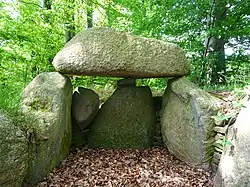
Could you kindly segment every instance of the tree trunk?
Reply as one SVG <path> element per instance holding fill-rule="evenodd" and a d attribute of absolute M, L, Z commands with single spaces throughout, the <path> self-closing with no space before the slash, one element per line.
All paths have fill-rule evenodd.
<path fill-rule="evenodd" d="M 52 0 L 42 0 L 42 7 L 47 10 L 51 10 L 52 6 Z M 50 23 L 49 15 L 45 14 L 44 17 L 44 19 L 46 23 Z"/>
<path fill-rule="evenodd" d="M 225 41 L 225 36 L 224 38 L 222 33 L 220 37 L 216 36 L 214 42 L 214 49 L 212 53 L 215 58 L 216 61 L 214 61 L 215 66 L 214 67 L 212 70 L 212 74 L 211 78 L 212 82 L 221 83 L 226 83 L 226 78 L 225 80 L 226 72 L 225 53 L 225 47 L 224 49 Z M 226 10 L 227 12 L 226 5 L 227 4 L 226 0 L 216 0 L 215 3 L 215 9 L 214 13 L 215 23 L 215 28 L 219 31 L 222 27 L 224 19 L 225 21 L 226 15 Z"/>
<path fill-rule="evenodd" d="M 225 52 L 224 47 L 225 43 L 224 39 L 215 38 L 213 45 L 214 45 L 214 50 L 209 53 L 211 54 L 209 54 L 212 58 L 212 64 L 211 81 L 213 83 L 222 83 L 222 84 L 226 83 L 225 75 L 226 71 L 225 56 Z"/>
<path fill-rule="evenodd" d="M 225 51 L 224 45 L 226 40 L 222 33 L 218 34 L 223 24 L 223 22 L 226 16 L 226 1 L 224 0 L 214 0 L 212 6 L 213 6 L 211 9 L 211 13 L 208 17 L 208 29 L 213 29 L 215 34 L 210 35 L 206 40 L 206 50 L 204 54 L 205 63 L 203 63 L 202 72 L 202 78 L 204 78 L 206 73 L 207 75 L 209 72 L 209 82 L 219 84 L 217 83 L 222 83 L 222 84 L 226 83 L 226 78 L 225 80 L 226 72 Z"/>
<path fill-rule="evenodd" d="M 93 4 L 91 0 L 87 0 L 87 28 L 92 28 L 93 26 Z"/>
<path fill-rule="evenodd" d="M 43 8 L 47 8 L 45 9 L 50 10 L 52 5 L 52 0 L 42 0 L 42 4 Z"/>
<path fill-rule="evenodd" d="M 72 39 L 75 35 L 75 27 L 72 23 L 73 21 L 74 23 L 74 15 L 72 15 L 72 19 L 71 23 L 68 23 L 66 24 L 65 37 L 65 41 L 66 43 Z"/>
<path fill-rule="evenodd" d="M 65 43 L 66 43 L 72 39 L 75 35 L 77 33 L 75 33 L 76 31 L 74 23 L 74 19 L 75 21 L 74 16 L 75 16 L 73 10 L 71 14 L 71 9 L 72 11 L 74 8 L 74 0 L 73 1 L 69 1 L 67 2 L 68 4 L 68 10 L 66 11 L 70 11 L 70 13 L 68 15 L 69 19 L 67 23 L 65 23 L 65 34 L 64 39 L 65 37 Z"/>

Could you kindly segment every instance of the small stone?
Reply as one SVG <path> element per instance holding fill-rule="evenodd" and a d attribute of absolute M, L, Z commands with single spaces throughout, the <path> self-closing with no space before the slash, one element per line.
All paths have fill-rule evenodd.
<path fill-rule="evenodd" d="M 213 156 L 212 162 L 216 164 L 219 164 L 220 158 L 221 160 L 221 155 L 223 154 L 216 152 L 215 152 Z"/>
<path fill-rule="evenodd" d="M 219 133 L 217 133 L 215 137 L 215 141 L 219 141 L 223 139 L 224 136 L 225 138 L 225 136 Z"/>
<path fill-rule="evenodd" d="M 218 126 L 214 127 L 214 131 L 219 133 L 224 134 L 227 132 L 228 126 L 227 124 L 225 127 L 220 127 Z"/>
<path fill-rule="evenodd" d="M 225 121 L 216 119 L 214 119 L 215 125 L 218 126 L 223 126 L 223 125 Z"/>
<path fill-rule="evenodd" d="M 72 98 L 72 111 L 71 113 L 74 125 L 78 125 L 79 126 L 81 130 L 83 130 L 89 125 L 96 115 L 98 111 L 100 103 L 98 94 L 93 91 L 93 90 L 81 87 L 77 87 L 74 92 Z"/>
<path fill-rule="evenodd" d="M 136 79 L 130 78 L 127 78 L 123 79 L 117 81 L 117 86 L 118 88 L 123 87 L 132 87 L 130 86 L 135 87 L 136 87 Z"/>

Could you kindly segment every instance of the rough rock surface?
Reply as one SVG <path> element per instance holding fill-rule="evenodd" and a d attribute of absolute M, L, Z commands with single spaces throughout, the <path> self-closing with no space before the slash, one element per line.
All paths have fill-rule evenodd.
<path fill-rule="evenodd" d="M 71 141 L 71 109 L 72 87 L 70 80 L 66 77 L 58 73 L 51 72 L 49 73 L 43 73 L 38 75 L 25 89 L 23 95 L 23 99 L 21 107 L 23 115 L 25 116 L 27 122 L 26 127 L 28 131 L 30 144 L 29 147 L 29 166 L 26 178 L 25 177 L 26 187 L 28 183 L 35 184 L 59 164 L 62 159 L 69 153 Z"/>
<path fill-rule="evenodd" d="M 72 114 L 73 122 L 79 126 L 81 130 L 84 130 L 90 123 L 93 120 L 97 113 L 99 108 L 99 103 L 100 103 L 98 94 L 96 94 L 93 90 L 85 88 L 79 87 L 74 91 L 72 98 Z"/>
<path fill-rule="evenodd" d="M 140 148 L 151 147 L 153 139 L 153 134 L 155 123 L 155 113 L 153 103 L 152 95 L 151 91 L 149 87 L 122 87 L 117 89 L 109 99 L 103 104 L 96 117 L 90 126 L 90 131 L 88 137 L 88 144 L 90 147 L 113 148 Z"/>
<path fill-rule="evenodd" d="M 16 126 L 11 119 L 4 111 L 0 110 L 0 186 L 5 187 L 21 187 L 23 181 L 28 164 L 28 141 L 26 138 L 25 133 Z"/>
<path fill-rule="evenodd" d="M 74 91 L 72 98 L 72 145 L 79 148 L 83 147 L 87 142 L 87 129 L 86 129 L 96 115 L 98 111 L 100 102 L 98 94 L 96 94 L 93 90 L 85 88 L 79 87 Z"/>
<path fill-rule="evenodd" d="M 154 39 L 135 36 L 128 33 L 109 28 L 91 28 L 81 32 L 72 39 L 66 45 L 56 56 L 53 61 L 53 64 L 56 70 L 64 74 L 83 75 L 111 76 L 116 77 L 132 77 L 136 78 L 153 77 L 180 76 L 189 74 L 189 65 L 182 49 L 178 46 L 176 44 L 168 43 Z"/>
<path fill-rule="evenodd" d="M 239 114 L 236 121 L 233 125 L 229 130 L 227 135 L 226 142 L 224 149 L 214 181 L 214 187 L 245 187 L 250 186 L 250 148 L 249 144 L 250 138 L 250 101 L 248 101 L 245 108 L 242 109 Z"/>
<path fill-rule="evenodd" d="M 164 143 L 168 148 L 170 152 L 176 156 L 176 157 L 190 165 L 195 166 L 206 167 L 209 160 L 212 156 L 214 151 L 213 147 L 214 137 L 214 133 L 213 129 L 214 125 L 213 120 L 210 116 L 216 115 L 218 108 L 216 99 L 212 96 L 199 88 L 194 84 L 184 77 L 182 78 L 175 78 L 168 81 L 168 85 L 163 96 L 162 115 L 162 132 Z"/>
<path fill-rule="evenodd" d="M 136 79 L 132 78 L 124 78 L 126 79 L 121 79 L 117 81 L 117 85 L 116 83 L 117 88 L 122 87 L 127 87 L 136 86 Z"/>

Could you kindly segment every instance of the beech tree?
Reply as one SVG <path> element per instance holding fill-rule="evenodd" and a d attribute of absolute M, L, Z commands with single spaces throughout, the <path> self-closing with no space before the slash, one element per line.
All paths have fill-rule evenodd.
<path fill-rule="evenodd" d="M 150 0 L 139 1 L 133 0 L 116 0 L 114 4 L 125 8 L 123 19 L 126 19 L 128 24 L 124 26 L 123 24 L 121 28 L 134 32 L 135 34 L 147 36 L 178 43 L 185 49 L 192 63 L 192 77 L 195 82 L 202 84 L 212 83 L 215 84 L 225 84 L 228 76 L 233 75 L 226 71 L 229 64 L 230 66 L 230 61 L 227 61 L 225 57 L 225 46 L 232 46 L 240 44 L 249 45 L 249 39 L 245 39 L 249 36 L 250 30 L 249 24 L 250 22 L 250 13 L 247 7 L 249 7 L 249 1 L 245 0 L 240 1 L 234 0 L 214 0 L 198 1 L 162 0 L 164 1 Z M 118 15 L 115 19 L 118 23 L 121 17 Z M 237 39 L 236 43 L 230 43 Z M 236 55 L 239 52 L 235 51 Z"/>
<path fill-rule="evenodd" d="M 221 84 L 225 84 L 228 86 L 243 86 L 250 81 L 250 75 L 249 54 L 245 51 L 249 51 L 250 19 L 250 1 L 246 0 L 206 0 L 202 1 L 198 0 L 99 0 L 20 0 L 6 1 L 0 1 L 0 82 L 1 88 L 0 95 L 5 100 L 19 97 L 20 93 L 27 83 L 38 74 L 45 71 L 54 71 L 51 63 L 57 52 L 76 34 L 84 29 L 97 26 L 107 26 L 131 32 L 136 35 L 150 37 L 179 44 L 184 49 L 191 64 L 191 73 L 190 78 L 201 86 L 215 86 Z M 144 81 L 157 89 L 164 88 L 165 82 L 158 79 Z M 90 78 L 84 80 L 84 85 L 94 81 L 104 86 L 109 79 L 105 78 Z M 234 50 L 232 54 L 226 54 L 225 51 L 229 47 Z"/>

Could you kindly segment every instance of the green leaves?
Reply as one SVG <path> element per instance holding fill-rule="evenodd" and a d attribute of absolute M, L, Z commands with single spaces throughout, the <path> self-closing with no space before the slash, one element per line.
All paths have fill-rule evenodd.
<path fill-rule="evenodd" d="M 250 22 L 249 1 L 245 0 L 240 1 L 232 0 L 227 1 L 225 7 L 225 12 L 218 22 L 218 15 L 215 15 L 216 11 L 220 13 L 220 6 L 209 0 L 202 1 L 202 0 L 193 1 L 187 0 L 131 0 L 92 0 L 90 3 L 86 0 L 49 0 L 50 5 L 48 9 L 38 0 L 25 0 L 17 1 L 0 1 L 0 85 L 4 84 L 8 86 L 17 87 L 22 88 L 35 76 L 39 73 L 45 71 L 54 71 L 51 62 L 56 53 L 62 48 L 65 43 L 65 31 L 69 30 L 69 25 L 74 27 L 76 33 L 86 28 L 87 22 L 87 13 L 89 9 L 93 9 L 93 20 L 94 26 L 107 26 L 116 28 L 131 32 L 135 34 L 159 39 L 176 43 L 183 47 L 191 63 L 191 73 L 190 78 L 195 82 L 201 85 L 216 87 L 217 81 L 210 85 L 212 75 L 224 73 L 216 69 L 220 66 L 218 56 L 213 57 L 208 53 L 211 53 L 205 44 L 205 39 L 211 36 L 221 38 L 226 41 L 227 46 L 231 46 L 235 47 L 239 44 L 244 47 L 249 45 Z M 228 84 L 234 87 L 242 87 L 250 81 L 250 60 L 249 55 L 245 54 L 243 49 L 236 48 L 233 55 L 226 57 L 226 75 L 222 74 L 226 79 Z M 154 89 L 162 90 L 166 84 L 164 79 L 152 80 L 143 81 Z M 109 84 L 110 79 L 100 78 L 93 78 L 94 82 L 102 85 Z M 77 78 L 81 82 L 87 85 L 92 81 L 81 81 Z M 221 1 L 222 5 L 226 1 Z"/>
<path fill-rule="evenodd" d="M 217 141 L 217 143 L 221 144 L 223 147 L 223 148 L 227 146 L 233 145 L 231 141 L 227 139 L 226 139 L 225 135 L 222 139 Z"/>
<path fill-rule="evenodd" d="M 229 113 L 223 114 L 219 111 L 217 115 L 218 116 L 212 116 L 212 118 L 218 121 L 224 121 L 236 116 L 238 114 L 236 113 Z"/>

